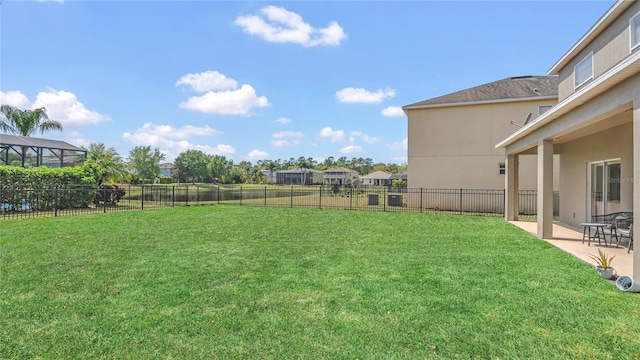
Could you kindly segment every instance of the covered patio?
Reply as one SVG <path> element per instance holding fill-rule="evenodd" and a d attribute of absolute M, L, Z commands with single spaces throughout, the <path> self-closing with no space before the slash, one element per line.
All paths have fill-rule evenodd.
<path fill-rule="evenodd" d="M 588 256 L 597 254 L 599 248 L 610 256 L 615 256 L 613 263 L 613 267 L 616 271 L 617 275 L 631 275 L 633 271 L 633 253 L 627 253 L 627 248 L 622 244 L 618 248 L 615 244 L 611 246 L 599 245 L 597 242 L 588 247 L 587 242 L 582 243 L 582 229 L 565 224 L 553 223 L 553 236 L 545 238 L 543 240 L 572 255 L 590 264 L 595 265 L 595 262 Z M 537 226 L 536 222 L 528 221 L 511 221 L 510 223 L 534 235 L 537 235 Z"/>
<path fill-rule="evenodd" d="M 606 70 L 596 69 L 596 74 L 579 84 L 574 80 L 576 59 L 589 50 L 589 42 L 606 31 L 606 23 L 595 27 L 550 70 L 549 74 L 560 74 L 560 102 L 542 115 L 495 146 L 505 149 L 506 178 L 505 220 L 518 221 L 518 210 L 519 156 L 535 154 L 537 159 L 538 218 L 534 234 L 542 239 L 555 239 L 560 228 L 554 224 L 553 209 L 553 156 L 558 155 L 560 163 L 558 172 L 560 192 L 563 200 L 560 206 L 559 219 L 560 223 L 579 229 L 580 223 L 591 222 L 593 216 L 621 212 L 632 212 L 640 215 L 640 187 L 634 186 L 640 177 L 640 85 L 640 51 L 634 51 Z M 632 270 L 628 274 L 640 279 L 640 255 L 632 254 Z M 610 18 L 626 9 L 627 4 L 621 2 L 613 8 Z M 599 53 L 592 49 L 593 58 L 595 62 L 600 60 Z M 621 23 L 629 27 L 627 20 Z"/>

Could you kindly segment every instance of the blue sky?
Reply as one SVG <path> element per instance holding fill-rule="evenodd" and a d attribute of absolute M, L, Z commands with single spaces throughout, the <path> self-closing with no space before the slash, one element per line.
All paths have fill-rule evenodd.
<path fill-rule="evenodd" d="M 50 118 L 61 121 L 65 131 L 36 136 L 65 140 L 78 146 L 100 141 L 126 158 L 130 149 L 140 145 L 158 147 L 171 162 L 180 152 L 190 149 L 227 156 L 235 162 L 310 157 L 320 161 L 328 157 L 363 157 L 378 162 L 402 164 L 407 162 L 407 119 L 399 107 L 510 76 L 543 75 L 610 7 L 614 1 L 306 1 L 277 2 L 255 1 L 3 1 L 0 7 L 0 102 L 24 108 L 47 107 Z"/>

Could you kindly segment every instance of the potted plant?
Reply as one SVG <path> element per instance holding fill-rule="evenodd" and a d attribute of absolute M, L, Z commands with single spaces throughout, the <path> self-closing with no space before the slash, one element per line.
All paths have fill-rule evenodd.
<path fill-rule="evenodd" d="M 602 278 L 608 280 L 612 278 L 614 274 L 614 269 L 611 264 L 615 256 L 610 257 L 600 249 L 598 249 L 598 256 L 590 254 L 588 256 L 595 260 L 596 264 L 596 269 Z"/>

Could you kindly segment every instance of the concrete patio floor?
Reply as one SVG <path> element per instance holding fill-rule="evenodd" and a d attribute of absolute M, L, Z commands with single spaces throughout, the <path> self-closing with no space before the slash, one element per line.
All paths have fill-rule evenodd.
<path fill-rule="evenodd" d="M 633 250 L 627 254 L 627 246 L 626 239 L 621 242 L 620 247 L 616 247 L 615 242 L 612 246 L 598 245 L 597 241 L 591 241 L 591 246 L 588 246 L 586 241 L 582 243 L 583 234 L 582 229 L 575 228 L 565 224 L 554 223 L 553 228 L 553 238 L 543 239 L 545 241 L 561 249 L 590 264 L 595 265 L 595 261 L 588 256 L 589 254 L 598 255 L 598 249 L 602 249 L 609 256 L 616 255 L 612 265 L 616 271 L 618 276 L 625 275 L 632 276 L 633 268 Z M 537 223 L 530 221 L 511 221 L 510 223 L 534 235 L 535 237 L 537 230 Z"/>

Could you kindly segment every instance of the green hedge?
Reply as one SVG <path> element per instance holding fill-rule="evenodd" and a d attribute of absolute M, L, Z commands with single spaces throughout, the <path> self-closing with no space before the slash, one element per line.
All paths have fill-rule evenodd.
<path fill-rule="evenodd" d="M 95 166 L 53 168 L 45 167 L 25 168 L 14 166 L 0 166 L 0 205 L 4 211 L 18 210 L 44 210 L 78 208 L 88 207 L 93 201 L 97 187 L 96 179 L 100 174 L 99 169 Z"/>

